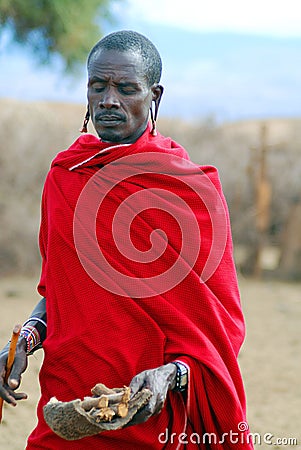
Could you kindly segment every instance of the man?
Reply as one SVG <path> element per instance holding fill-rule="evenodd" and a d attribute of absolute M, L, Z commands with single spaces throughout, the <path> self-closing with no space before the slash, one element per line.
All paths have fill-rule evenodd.
<path fill-rule="evenodd" d="M 43 345 L 45 356 L 40 374 L 41 398 L 38 408 L 38 425 L 29 438 L 27 449 L 140 449 L 185 448 L 244 449 L 251 448 L 240 425 L 245 422 L 245 396 L 236 358 L 244 337 L 244 326 L 233 259 L 228 213 L 216 170 L 211 167 L 198 167 L 190 162 L 186 152 L 181 146 L 156 132 L 156 120 L 163 89 L 160 84 L 161 60 L 157 50 L 147 38 L 133 31 L 121 31 L 106 36 L 91 50 L 88 60 L 88 107 L 82 131 L 86 132 L 90 116 L 99 139 L 89 134 L 82 135 L 69 149 L 58 154 L 53 162 L 44 186 L 40 235 L 40 246 L 43 262 L 41 278 L 38 289 L 43 298 L 29 320 L 23 326 L 14 366 L 7 385 L 3 385 L 7 348 L 3 350 L 0 358 L 2 379 L 0 395 L 13 405 L 26 395 L 14 393 L 27 364 L 27 355 Z M 132 395 L 147 386 L 152 392 L 151 401 L 134 418 L 128 427 L 69 442 L 57 436 L 45 423 L 42 409 L 52 396 L 66 402 L 88 395 L 91 388 L 99 382 L 115 388 L 130 384 Z M 231 439 L 233 432 L 240 440 Z"/>

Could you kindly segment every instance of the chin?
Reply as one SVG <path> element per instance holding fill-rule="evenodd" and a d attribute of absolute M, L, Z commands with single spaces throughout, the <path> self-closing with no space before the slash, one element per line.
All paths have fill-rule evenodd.
<path fill-rule="evenodd" d="M 99 137 L 102 141 L 107 142 L 117 143 L 122 141 L 123 139 L 123 137 L 120 133 L 112 131 L 106 130 L 100 130 L 102 131 L 96 130 Z"/>

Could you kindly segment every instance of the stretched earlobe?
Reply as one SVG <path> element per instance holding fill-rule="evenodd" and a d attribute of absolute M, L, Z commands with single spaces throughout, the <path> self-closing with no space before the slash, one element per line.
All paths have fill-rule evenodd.
<path fill-rule="evenodd" d="M 150 108 L 150 113 L 152 125 L 152 130 L 151 128 L 150 134 L 153 136 L 157 136 L 156 124 L 156 120 L 157 114 L 156 105 L 155 108 L 155 114 L 153 113 L 152 104 Z"/>
<path fill-rule="evenodd" d="M 150 132 L 153 136 L 157 136 L 156 122 L 160 103 L 163 92 L 163 86 L 159 85 L 155 85 L 153 89 L 153 99 L 152 103 L 154 101 L 155 109 L 153 113 L 153 108 L 151 103 L 150 109 L 150 113 L 152 125 L 152 128 Z"/>
<path fill-rule="evenodd" d="M 159 107 L 163 92 L 164 89 L 162 85 L 156 84 L 158 85 L 154 85 L 152 89 L 153 93 L 153 98 L 152 102 L 154 102 L 155 108 L 153 113 L 153 108 L 151 103 L 150 110 L 150 115 L 152 124 L 152 128 L 150 132 L 153 136 L 157 136 L 156 122 L 158 114 Z"/>
<path fill-rule="evenodd" d="M 87 133 L 87 127 L 90 117 L 89 105 L 88 105 L 82 128 L 80 130 L 81 133 Z"/>

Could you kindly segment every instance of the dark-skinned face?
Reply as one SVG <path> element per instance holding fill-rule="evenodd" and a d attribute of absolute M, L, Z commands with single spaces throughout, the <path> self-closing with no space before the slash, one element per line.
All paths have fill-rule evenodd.
<path fill-rule="evenodd" d="M 89 66 L 88 93 L 88 100 L 91 117 L 95 129 L 99 137 L 105 142 L 120 143 L 133 143 L 138 139 L 147 127 L 149 112 L 152 100 L 160 100 L 161 94 L 161 87 L 157 85 L 149 86 L 143 70 L 142 60 L 140 55 L 132 52 L 121 52 L 114 50 L 100 50 L 93 58 Z"/>

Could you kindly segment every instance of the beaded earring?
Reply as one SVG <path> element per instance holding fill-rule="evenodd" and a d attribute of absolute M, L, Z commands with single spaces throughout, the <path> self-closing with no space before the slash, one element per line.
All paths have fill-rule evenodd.
<path fill-rule="evenodd" d="M 90 117 L 89 105 L 88 105 L 82 128 L 80 130 L 81 133 L 87 133 L 87 127 Z"/>

